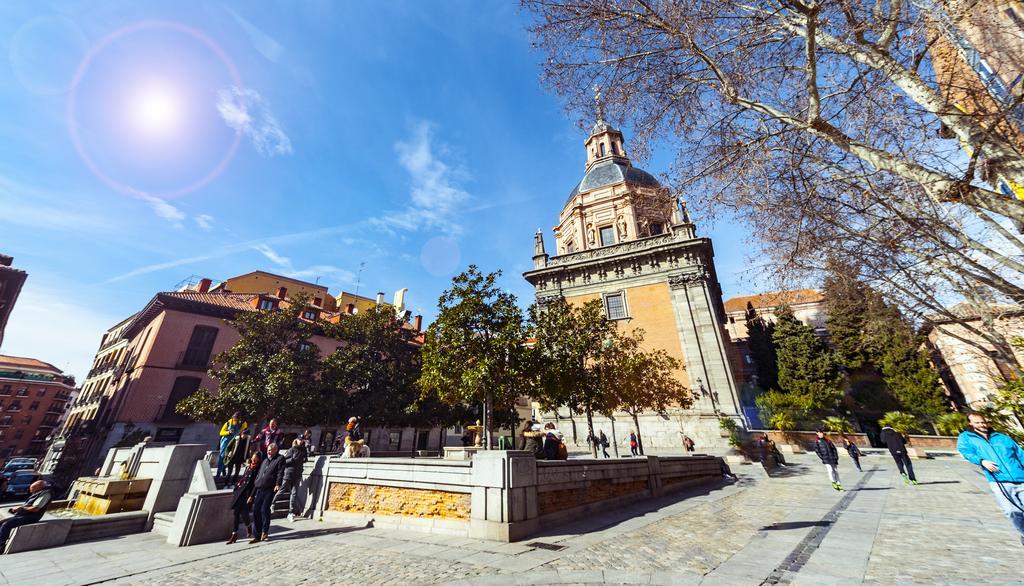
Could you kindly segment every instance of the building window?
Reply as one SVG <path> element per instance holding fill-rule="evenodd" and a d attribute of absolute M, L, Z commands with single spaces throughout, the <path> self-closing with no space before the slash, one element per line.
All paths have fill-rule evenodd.
<path fill-rule="evenodd" d="M 604 144 L 603 142 L 599 144 L 599 148 L 600 156 L 604 157 L 606 153 Z"/>
<path fill-rule="evenodd" d="M 12 417 L 10 416 L 5 416 L 1 418 L 0 419 L 0 426 L 10 426 Z"/>
<path fill-rule="evenodd" d="M 613 142 L 611 144 L 611 150 L 613 154 L 617 155 L 619 154 L 617 146 L 617 144 Z"/>
<path fill-rule="evenodd" d="M 655 236 L 659 235 L 663 233 L 663 224 L 656 222 L 649 225 L 649 232 L 650 236 Z"/>
<path fill-rule="evenodd" d="M 30 404 L 30 405 L 28 409 L 30 411 L 34 411 L 38 410 L 40 403 L 39 401 L 35 401 Z"/>
<path fill-rule="evenodd" d="M 213 347 L 219 329 L 207 326 L 195 326 L 189 343 L 182 361 L 182 366 L 193 367 L 200 367 L 205 368 L 208 364 Z"/>
<path fill-rule="evenodd" d="M 267 299 L 261 299 L 259 303 L 259 309 L 264 310 L 274 310 L 274 301 Z"/>
<path fill-rule="evenodd" d="M 11 395 L 12 391 L 12 389 L 11 385 L 4 385 L 0 390 L 0 395 L 5 395 L 3 396 Z"/>
<path fill-rule="evenodd" d="M 39 388 L 37 391 L 37 397 L 44 397 L 46 394 L 46 388 Z"/>
<path fill-rule="evenodd" d="M 177 413 L 175 409 L 177 404 L 182 400 L 196 392 L 200 388 L 201 379 L 197 377 L 182 376 L 176 378 L 162 413 L 162 421 L 170 421 L 187 420 L 187 418 Z"/>
<path fill-rule="evenodd" d="M 607 294 L 604 296 L 606 315 L 607 319 L 614 320 L 626 319 L 628 317 L 625 304 L 623 293 L 616 293 L 612 294 Z"/>
<path fill-rule="evenodd" d="M 398 451 L 400 448 L 402 433 L 401 431 L 389 431 L 388 444 L 388 451 Z"/>
<path fill-rule="evenodd" d="M 21 410 L 21 402 L 19 401 L 13 401 L 7 409 L 8 411 L 12 411 L 16 412 Z"/>
<path fill-rule="evenodd" d="M 614 231 L 612 226 L 607 226 L 599 228 L 600 236 L 600 242 L 602 246 L 607 246 L 611 245 L 615 243 L 614 236 Z"/>
<path fill-rule="evenodd" d="M 29 392 L 27 387 L 23 387 L 17 390 L 17 396 L 22 397 L 28 396 Z"/>
<path fill-rule="evenodd" d="M 307 320 L 314 321 L 317 317 L 317 312 L 312 310 L 308 310 L 303 312 L 303 318 Z"/>
<path fill-rule="evenodd" d="M 323 299 L 319 297 L 315 297 L 312 303 L 316 306 L 321 307 L 323 302 Z"/>
<path fill-rule="evenodd" d="M 575 246 L 574 241 L 570 240 L 570 241 L 566 243 L 565 247 L 566 253 L 570 254 L 575 252 Z"/>
<path fill-rule="evenodd" d="M 32 416 L 31 415 L 27 415 L 22 418 L 22 425 L 26 425 L 30 424 L 32 420 Z"/>

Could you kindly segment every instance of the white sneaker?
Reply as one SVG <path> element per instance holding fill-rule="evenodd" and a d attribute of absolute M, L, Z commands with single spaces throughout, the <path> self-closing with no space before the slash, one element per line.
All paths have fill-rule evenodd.
<path fill-rule="evenodd" d="M 290 522 L 294 522 L 295 518 L 294 514 L 293 513 L 289 513 L 287 516 L 288 521 Z"/>

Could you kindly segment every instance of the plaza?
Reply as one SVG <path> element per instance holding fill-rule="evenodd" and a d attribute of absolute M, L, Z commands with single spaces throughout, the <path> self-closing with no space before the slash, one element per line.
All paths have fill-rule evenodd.
<path fill-rule="evenodd" d="M 218 543 L 182 548 L 169 547 L 162 537 L 146 533 L 6 556 L 0 566 L 0 579 L 6 584 L 151 584 L 296 583 L 319 584 L 756 584 L 1024 584 L 1024 549 L 975 468 L 955 455 L 945 454 L 916 463 L 922 484 L 910 487 L 901 481 L 888 454 L 876 451 L 863 459 L 864 473 L 857 473 L 846 459 L 839 466 L 847 492 L 833 492 L 815 457 L 808 455 L 795 456 L 790 466 L 770 479 L 758 465 L 735 466 L 738 481 L 707 485 L 555 527 L 521 542 L 511 543 L 380 529 L 372 526 L 346 526 L 301 519 L 293 524 L 275 520 L 271 541 L 251 546 L 242 542 L 228 547 Z"/>

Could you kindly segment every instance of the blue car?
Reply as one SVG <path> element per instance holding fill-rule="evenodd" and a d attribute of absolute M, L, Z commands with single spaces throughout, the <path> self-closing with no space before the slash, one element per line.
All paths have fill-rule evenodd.
<path fill-rule="evenodd" d="M 10 476 L 4 489 L 3 497 L 8 500 L 14 498 L 26 496 L 29 494 L 29 486 L 37 480 L 44 479 L 42 475 L 32 470 L 19 470 Z"/>

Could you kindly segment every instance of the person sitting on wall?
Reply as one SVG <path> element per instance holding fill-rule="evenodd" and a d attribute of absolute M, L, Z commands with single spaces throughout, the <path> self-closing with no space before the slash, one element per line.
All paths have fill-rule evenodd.
<path fill-rule="evenodd" d="M 365 457 L 369 457 L 370 453 L 369 447 L 365 445 L 365 440 L 357 417 L 350 417 L 346 425 L 345 448 L 343 452 L 343 457 L 352 458 Z"/>
<path fill-rule="evenodd" d="M 217 478 L 226 474 L 226 461 L 228 448 L 233 439 L 242 431 L 247 430 L 248 424 L 241 420 L 241 416 L 239 412 L 235 412 L 222 426 L 219 434 L 220 438 L 219 447 L 219 455 L 216 474 Z"/>
<path fill-rule="evenodd" d="M 43 480 L 39 480 L 32 483 L 29 488 L 30 497 L 23 505 L 8 509 L 13 516 L 0 523 L 0 554 L 4 551 L 11 533 L 18 527 L 39 522 L 52 500 L 52 492 Z"/>
<path fill-rule="evenodd" d="M 239 474 L 249 455 L 251 440 L 247 430 L 243 428 L 239 434 L 232 439 L 228 446 L 225 457 L 227 461 L 226 472 L 229 484 L 233 484 L 237 481 Z"/>

